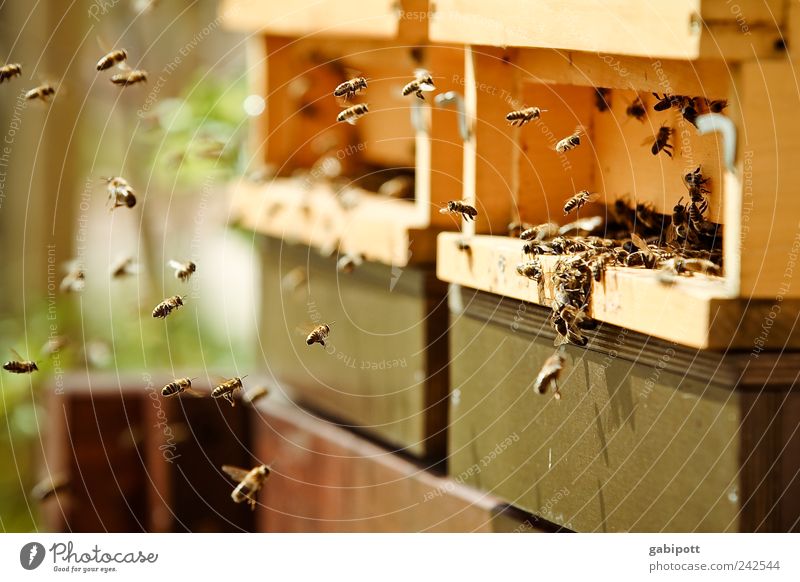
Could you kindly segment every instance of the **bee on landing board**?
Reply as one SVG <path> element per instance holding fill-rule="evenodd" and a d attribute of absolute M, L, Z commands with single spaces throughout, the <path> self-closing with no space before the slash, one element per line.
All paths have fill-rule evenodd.
<path fill-rule="evenodd" d="M 659 152 L 663 151 L 671 158 L 673 154 L 672 152 L 673 146 L 668 142 L 673 130 L 669 126 L 662 125 L 659 129 L 655 136 L 651 146 L 651 153 L 656 156 Z M 647 141 L 645 143 L 646 146 Z"/>
<path fill-rule="evenodd" d="M 45 83 L 37 87 L 26 92 L 25 99 L 29 101 L 38 99 L 48 104 L 50 98 L 55 95 L 55 89 L 50 83 Z"/>
<path fill-rule="evenodd" d="M 175 277 L 182 282 L 188 281 L 189 279 L 196 270 L 196 264 L 191 261 L 182 262 L 171 260 L 167 263 L 169 267 L 175 270 Z"/>
<path fill-rule="evenodd" d="M 101 71 L 106 70 L 116 65 L 119 65 L 127 60 L 128 55 L 126 49 L 120 49 L 118 50 L 110 51 L 98 61 L 96 67 L 97 71 Z"/>
<path fill-rule="evenodd" d="M 559 233 L 559 225 L 550 222 L 531 227 L 524 230 L 520 233 L 519 238 L 523 240 L 531 240 L 542 241 L 557 236 Z"/>
<path fill-rule="evenodd" d="M 323 324 L 318 326 L 307 335 L 306 342 L 309 347 L 315 343 L 319 343 L 325 348 L 325 341 L 329 335 L 330 331 L 330 325 L 327 324 Z"/>
<path fill-rule="evenodd" d="M 346 122 L 352 125 L 354 125 L 359 118 L 369 112 L 368 104 L 357 104 L 340 112 L 337 117 L 337 122 Z"/>
<path fill-rule="evenodd" d="M 162 389 L 161 393 L 163 397 L 171 397 L 185 392 L 197 395 L 198 394 L 192 387 L 192 381 L 196 378 L 181 378 L 175 380 L 172 382 L 165 385 Z"/>
<path fill-rule="evenodd" d="M 478 214 L 477 209 L 472 206 L 460 201 L 448 201 L 446 207 L 440 209 L 440 214 L 461 214 L 465 221 L 473 220 L 474 221 Z"/>
<path fill-rule="evenodd" d="M 424 100 L 423 92 L 430 92 L 435 90 L 435 85 L 431 74 L 427 71 L 419 68 L 415 73 L 415 79 L 403 87 L 402 92 L 403 97 L 414 93 L 419 100 Z"/>
<path fill-rule="evenodd" d="M 5 362 L 2 369 L 15 374 L 28 374 L 38 370 L 36 363 L 32 361 L 24 360 L 17 351 L 12 348 L 11 351 L 16 359 Z"/>
<path fill-rule="evenodd" d="M 518 110 L 512 111 L 506 115 L 506 120 L 509 121 L 512 126 L 522 126 L 532 121 L 539 119 L 543 110 L 537 107 L 529 107 Z"/>
<path fill-rule="evenodd" d="M 242 377 L 236 377 L 222 382 L 213 389 L 211 393 L 212 398 L 222 398 L 229 402 L 233 408 L 235 406 L 234 393 L 243 389 L 243 379 L 248 376 L 244 376 Z"/>
<path fill-rule="evenodd" d="M 228 465 L 223 465 L 222 468 L 233 480 L 238 481 L 238 484 L 231 494 L 232 500 L 236 503 L 241 503 L 246 501 L 250 506 L 252 511 L 255 509 L 257 492 L 259 491 L 270 474 L 270 468 L 266 465 L 260 465 L 250 470 Z"/>
<path fill-rule="evenodd" d="M 353 97 L 361 91 L 367 89 L 367 79 L 364 77 L 356 77 L 354 78 L 342 83 L 335 88 L 333 95 L 346 101 Z"/>
<path fill-rule="evenodd" d="M 595 193 L 591 193 L 587 190 L 583 190 L 578 192 L 566 201 L 564 205 L 564 214 L 566 215 L 573 211 L 578 211 L 585 205 L 591 202 L 595 201 L 599 198 L 599 194 Z"/>
<path fill-rule="evenodd" d="M 560 399 L 561 397 L 557 382 L 563 369 L 565 358 L 560 349 L 545 361 L 534 382 L 533 388 L 536 393 L 540 394 L 544 394 L 551 388 L 556 399 Z"/>
<path fill-rule="evenodd" d="M 21 64 L 15 63 L 11 63 L 0 67 L 0 84 L 11 78 L 21 75 L 22 69 Z"/>
<path fill-rule="evenodd" d="M 556 152 L 563 153 L 574 149 L 581 144 L 581 137 L 584 132 L 582 127 L 578 126 L 574 133 L 559 141 L 554 148 Z"/>
<path fill-rule="evenodd" d="M 152 313 L 152 318 L 165 318 L 175 310 L 184 305 L 182 296 L 176 295 L 164 300 L 155 307 Z"/>

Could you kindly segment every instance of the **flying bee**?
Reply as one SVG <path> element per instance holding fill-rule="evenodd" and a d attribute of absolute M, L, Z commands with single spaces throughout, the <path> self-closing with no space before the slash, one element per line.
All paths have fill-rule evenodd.
<path fill-rule="evenodd" d="M 357 120 L 369 111 L 367 104 L 357 104 L 340 112 L 337 117 L 337 122 L 346 122 L 354 126 Z"/>
<path fill-rule="evenodd" d="M 611 89 L 605 88 L 595 88 L 595 105 L 598 111 L 602 113 L 610 109 L 611 98 Z"/>
<path fill-rule="evenodd" d="M 645 106 L 641 98 L 637 97 L 626 109 L 626 115 L 634 118 L 641 122 L 644 122 L 647 114 Z"/>
<path fill-rule="evenodd" d="M 191 261 L 182 262 L 171 260 L 167 263 L 170 268 L 174 269 L 175 273 L 174 274 L 176 278 L 182 282 L 188 281 L 189 279 L 196 270 L 196 264 Z"/>
<path fill-rule="evenodd" d="M 658 261 L 658 257 L 644 239 L 635 233 L 631 233 L 631 244 L 629 245 L 629 253 L 625 260 L 625 266 L 642 266 L 648 269 L 653 269 Z"/>
<path fill-rule="evenodd" d="M 538 283 L 539 298 L 544 297 L 544 271 L 541 263 L 538 259 L 534 259 L 518 265 L 517 264 L 516 271 L 520 276 L 526 277 Z"/>
<path fill-rule="evenodd" d="M 126 49 L 119 49 L 106 53 L 97 63 L 96 67 L 97 71 L 101 71 L 106 70 L 127 60 L 128 55 Z"/>
<path fill-rule="evenodd" d="M 678 202 L 673 208 L 671 220 L 674 233 L 677 238 L 682 239 L 686 237 L 686 227 L 688 223 L 688 204 L 682 204 L 683 197 Z"/>
<path fill-rule="evenodd" d="M 506 120 L 510 122 L 512 126 L 522 126 L 532 121 L 539 119 L 543 110 L 537 107 L 529 107 L 518 110 L 512 111 L 506 115 Z"/>
<path fill-rule="evenodd" d="M 107 183 L 108 201 L 106 202 L 112 204 L 110 210 L 112 211 L 120 207 L 124 207 L 131 208 L 135 206 L 136 202 L 134 191 L 125 179 L 121 177 L 107 177 L 102 179 Z"/>
<path fill-rule="evenodd" d="M 66 274 L 60 284 L 60 291 L 68 293 L 71 292 L 79 292 L 83 290 L 85 286 L 85 273 L 82 265 L 77 261 L 70 261 L 65 264 Z"/>
<path fill-rule="evenodd" d="M 186 377 L 184 378 L 177 379 L 167 384 L 162 388 L 161 393 L 163 397 L 170 397 L 185 392 L 197 394 L 192 387 L 192 381 L 195 379 Z"/>
<path fill-rule="evenodd" d="M 325 348 L 325 342 L 330 332 L 330 326 L 327 324 L 323 324 L 318 326 L 309 333 L 306 339 L 307 346 L 311 346 L 315 343 L 319 343 Z"/>
<path fill-rule="evenodd" d="M 16 76 L 21 75 L 22 69 L 21 64 L 15 63 L 11 63 L 0 67 L 0 83 L 1 83 Z"/>
<path fill-rule="evenodd" d="M 344 99 L 345 101 L 356 95 L 359 91 L 367 89 L 367 79 L 364 77 L 356 77 L 340 84 L 335 89 L 333 93 L 334 96 Z"/>
<path fill-rule="evenodd" d="M 38 99 L 46 103 L 49 103 L 49 98 L 55 95 L 55 89 L 50 83 L 45 83 L 37 87 L 26 92 L 25 99 L 30 101 L 33 100 Z"/>
<path fill-rule="evenodd" d="M 566 201 L 563 208 L 565 216 L 569 214 L 573 211 L 579 211 L 584 205 L 595 201 L 599 198 L 599 194 L 595 193 L 591 193 L 587 190 L 583 190 L 578 192 Z"/>
<path fill-rule="evenodd" d="M 229 402 L 233 408 L 235 405 L 235 401 L 232 395 L 237 391 L 243 389 L 243 380 L 246 376 L 241 377 L 235 377 L 221 383 L 212 390 L 211 394 L 212 398 L 222 398 Z"/>
<path fill-rule="evenodd" d="M 669 126 L 662 125 L 659 129 L 654 138 L 651 148 L 651 153 L 656 156 L 659 152 L 663 151 L 671 158 L 673 154 L 672 153 L 673 146 L 668 142 L 673 130 Z"/>
<path fill-rule="evenodd" d="M 132 257 L 123 257 L 113 264 L 110 270 L 110 272 L 112 279 L 119 279 L 134 275 L 138 272 L 137 265 Z"/>
<path fill-rule="evenodd" d="M 440 209 L 440 214 L 461 214 L 465 221 L 473 220 L 474 221 L 478 214 L 477 209 L 472 206 L 460 201 L 448 201 L 446 207 Z"/>
<path fill-rule="evenodd" d="M 522 240 L 530 240 L 543 241 L 554 237 L 559 234 L 559 225 L 549 222 L 528 228 L 520 233 L 519 238 Z"/>
<path fill-rule="evenodd" d="M 63 475 L 57 474 L 42 480 L 35 485 L 31 490 L 30 494 L 33 499 L 40 503 L 48 499 L 61 493 L 66 493 L 69 488 L 69 481 L 67 477 Z"/>
<path fill-rule="evenodd" d="M 414 93 L 419 100 L 424 100 L 423 92 L 435 91 L 435 87 L 433 79 L 430 73 L 422 69 L 418 69 L 415 73 L 415 79 L 403 87 L 402 94 L 404 96 Z"/>
<path fill-rule="evenodd" d="M 247 391 L 244 395 L 244 399 L 248 404 L 253 405 L 258 401 L 268 396 L 269 394 L 269 389 L 264 386 L 259 386 Z"/>
<path fill-rule="evenodd" d="M 571 150 L 577 147 L 581 144 L 581 135 L 583 134 L 583 130 L 582 126 L 577 126 L 573 134 L 572 134 L 559 141 L 554 148 L 556 152 L 563 153 Z"/>
<path fill-rule="evenodd" d="M 363 256 L 359 254 L 344 254 L 337 262 L 337 271 L 347 274 L 351 273 L 363 263 Z"/>
<path fill-rule="evenodd" d="M 715 113 L 720 113 L 727 107 L 728 103 L 726 99 L 722 99 L 718 100 L 712 100 L 708 102 L 708 108 L 710 112 Z"/>
<path fill-rule="evenodd" d="M 545 361 L 536 378 L 533 385 L 534 391 L 539 394 L 545 394 L 552 387 L 554 397 L 557 399 L 561 398 L 557 382 L 562 372 L 565 361 L 565 358 L 560 349 Z"/>
<path fill-rule="evenodd" d="M 240 503 L 246 501 L 250 506 L 252 511 L 255 509 L 257 492 L 259 491 L 270 474 L 270 469 L 265 465 L 258 466 L 249 471 L 236 467 L 223 464 L 222 468 L 232 479 L 239 482 L 231 494 L 231 497 L 235 503 Z"/>
<path fill-rule="evenodd" d="M 672 107 L 678 107 L 682 105 L 684 101 L 684 97 L 679 96 L 664 94 L 660 97 L 658 93 L 653 92 L 652 95 L 657 99 L 657 103 L 652 107 L 656 111 L 664 111 L 669 109 Z"/>
<path fill-rule="evenodd" d="M 136 69 L 113 75 L 110 79 L 111 83 L 124 87 L 147 81 L 148 73 L 143 70 Z"/>
<path fill-rule="evenodd" d="M 152 318 L 165 318 L 175 310 L 184 305 L 182 296 L 176 295 L 164 300 L 155 307 L 152 313 Z"/>
<path fill-rule="evenodd" d="M 701 173 L 701 167 L 699 166 L 693 171 L 684 175 L 684 182 L 688 188 L 691 199 L 695 202 L 698 202 L 703 199 L 706 194 L 710 194 L 710 190 L 705 186 L 711 179 L 707 177 L 704 177 Z"/>
<path fill-rule="evenodd" d="M 382 183 L 378 190 L 378 194 L 389 197 L 399 199 L 408 199 L 414 197 L 415 182 L 413 177 L 406 175 L 399 175 Z"/>
<path fill-rule="evenodd" d="M 19 374 L 28 374 L 38 370 L 36 363 L 32 361 L 24 360 L 17 351 L 12 348 L 11 351 L 16 360 L 7 361 L 3 366 L 3 369 L 12 373 Z"/>

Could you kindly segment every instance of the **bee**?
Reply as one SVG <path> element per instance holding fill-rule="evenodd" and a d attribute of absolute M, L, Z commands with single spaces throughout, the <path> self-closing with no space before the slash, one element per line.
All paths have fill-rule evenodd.
<path fill-rule="evenodd" d="M 690 198 L 695 202 L 699 202 L 703 199 L 705 195 L 710 193 L 710 190 L 705 186 L 711 179 L 707 177 L 704 177 L 701 173 L 701 168 L 699 165 L 695 170 L 684 175 L 684 182 L 689 190 Z"/>
<path fill-rule="evenodd" d="M 81 292 L 85 286 L 85 273 L 82 265 L 76 261 L 71 261 L 65 264 L 66 274 L 60 284 L 60 292 Z"/>
<path fill-rule="evenodd" d="M 599 112 L 604 112 L 610 110 L 611 100 L 610 98 L 611 94 L 611 89 L 605 88 L 595 88 L 595 106 Z"/>
<path fill-rule="evenodd" d="M 122 87 L 129 86 L 142 82 L 146 82 L 149 74 L 143 70 L 136 69 L 113 75 L 110 79 L 111 83 Z"/>
<path fill-rule="evenodd" d="M 532 121 L 539 119 L 543 110 L 537 107 L 530 107 L 510 112 L 506 116 L 506 120 L 510 122 L 512 126 L 522 126 Z"/>
<path fill-rule="evenodd" d="M 533 385 L 534 391 L 539 394 L 545 394 L 552 387 L 554 398 L 559 399 L 561 398 L 557 382 L 562 372 L 565 361 L 565 357 L 559 349 L 545 361 L 536 378 Z"/>
<path fill-rule="evenodd" d="M 656 111 L 664 111 L 669 109 L 672 107 L 680 107 L 684 102 L 685 98 L 681 96 L 677 96 L 665 94 L 661 96 L 655 92 L 651 94 L 657 99 L 657 103 L 652 107 Z"/>
<path fill-rule="evenodd" d="M 330 326 L 327 324 L 323 324 L 318 326 L 309 333 L 306 339 L 307 346 L 311 346 L 315 343 L 319 343 L 325 348 L 325 342 L 330 332 Z"/>
<path fill-rule="evenodd" d="M 626 114 L 630 117 L 634 118 L 641 122 L 644 122 L 647 114 L 646 109 L 643 102 L 639 96 L 626 108 Z"/>
<path fill-rule="evenodd" d="M 123 207 L 131 208 L 135 206 L 136 202 L 134 191 L 125 179 L 121 177 L 107 177 L 102 179 L 107 183 L 108 203 L 113 203 L 110 210 L 112 211 L 119 207 Z"/>
<path fill-rule="evenodd" d="M 189 279 L 196 270 L 196 265 L 193 261 L 182 262 L 171 260 L 167 263 L 169 267 L 175 270 L 174 276 L 183 283 L 189 280 Z"/>
<path fill-rule="evenodd" d="M 175 310 L 184 305 L 182 296 L 176 295 L 164 300 L 155 307 L 152 313 L 152 318 L 165 318 Z"/>
<path fill-rule="evenodd" d="M 405 175 L 399 175 L 382 183 L 378 190 L 378 194 L 392 198 L 401 199 L 413 198 L 415 185 L 413 177 Z"/>
<path fill-rule="evenodd" d="M 28 374 L 38 370 L 36 363 L 32 361 L 24 360 L 16 350 L 10 349 L 16 360 L 7 361 L 3 366 L 3 369 L 12 373 L 19 374 Z"/>
<path fill-rule="evenodd" d="M 675 257 L 665 262 L 663 269 L 665 273 L 678 275 L 683 274 L 693 274 L 693 273 L 718 276 L 721 272 L 720 266 L 711 260 L 702 258 L 693 258 Z"/>
<path fill-rule="evenodd" d="M 167 384 L 162 388 L 161 393 L 163 397 L 169 397 L 177 395 L 184 392 L 194 392 L 192 385 L 193 378 L 184 377 L 186 378 L 177 379 Z"/>
<path fill-rule="evenodd" d="M 705 221 L 704 214 L 706 212 L 708 204 L 704 198 L 701 202 L 690 202 L 687 207 L 689 224 L 695 232 L 700 233 L 704 231 L 704 225 Z"/>
<path fill-rule="evenodd" d="M 671 158 L 673 154 L 672 153 L 673 146 L 668 142 L 673 130 L 669 126 L 662 125 L 655 136 L 654 140 L 651 147 L 651 153 L 656 156 L 659 152 L 663 151 Z"/>
<path fill-rule="evenodd" d="M 631 233 L 631 240 L 627 250 L 629 253 L 625 260 L 625 266 L 642 266 L 648 269 L 653 269 L 658 261 L 658 257 L 644 239 L 635 233 Z"/>
<path fill-rule="evenodd" d="M 595 193 L 591 193 L 587 190 L 583 190 L 578 192 L 566 201 L 563 208 L 565 216 L 574 211 L 579 211 L 585 204 L 595 201 L 599 198 L 599 194 Z"/>
<path fill-rule="evenodd" d="M 134 259 L 130 257 L 123 257 L 113 264 L 110 271 L 112 279 L 119 279 L 136 274 L 138 270 Z"/>
<path fill-rule="evenodd" d="M 69 481 L 67 477 L 63 475 L 55 475 L 44 479 L 36 484 L 31 490 L 30 494 L 33 499 L 38 502 L 43 502 L 50 498 L 59 494 L 67 492 L 69 488 Z"/>
<path fill-rule="evenodd" d="M 527 277 L 536 281 L 542 280 L 543 276 L 543 271 L 541 262 L 535 258 L 534 260 L 519 264 L 516 268 L 516 272 L 521 276 Z"/>
<path fill-rule="evenodd" d="M 460 201 L 448 201 L 446 207 L 440 209 L 440 214 L 461 214 L 465 221 L 473 220 L 474 221 L 478 214 L 477 209 L 472 206 Z"/>
<path fill-rule="evenodd" d="M 97 71 L 101 71 L 106 70 L 127 60 L 128 55 L 126 49 L 118 49 L 110 52 L 103 56 L 97 63 L 96 67 Z"/>
<path fill-rule="evenodd" d="M 710 112 L 715 113 L 720 113 L 727 107 L 728 103 L 726 99 L 722 99 L 718 100 L 712 100 L 708 102 L 708 107 Z"/>
<path fill-rule="evenodd" d="M 353 272 L 358 267 L 363 263 L 363 256 L 359 254 L 344 254 L 337 262 L 337 270 L 342 273 L 349 274 Z"/>
<path fill-rule="evenodd" d="M 268 466 L 262 464 L 249 471 L 236 467 L 223 464 L 222 468 L 232 479 L 239 482 L 231 494 L 232 500 L 236 503 L 247 502 L 254 511 L 256 503 L 255 496 L 271 473 Z"/>
<path fill-rule="evenodd" d="M 368 113 L 369 109 L 367 104 L 357 104 L 340 112 L 337 117 L 337 122 L 346 122 L 352 125 L 354 125 L 359 118 Z"/>
<path fill-rule="evenodd" d="M 423 92 L 429 92 L 435 90 L 435 87 L 433 79 L 429 72 L 421 69 L 416 71 L 415 75 L 415 79 L 403 87 L 402 94 L 404 96 L 414 93 L 419 100 L 424 100 Z"/>
<path fill-rule="evenodd" d="M 682 239 L 686 237 L 686 227 L 688 223 L 688 204 L 682 204 L 683 197 L 678 202 L 673 208 L 671 220 L 674 233 L 677 238 Z"/>
<path fill-rule="evenodd" d="M 222 398 L 229 402 L 233 408 L 235 405 L 235 401 L 232 395 L 237 391 L 243 389 L 243 380 L 246 376 L 241 377 L 235 377 L 221 383 L 212 390 L 211 394 L 212 398 Z"/>
<path fill-rule="evenodd" d="M 367 79 L 363 77 L 356 77 L 340 84 L 334 90 L 333 95 L 347 100 L 356 95 L 359 91 L 367 89 Z"/>
<path fill-rule="evenodd" d="M 520 233 L 519 238 L 523 240 L 531 240 L 542 241 L 557 236 L 559 232 L 559 225 L 549 222 L 528 228 Z"/>
<path fill-rule="evenodd" d="M 0 67 L 0 83 L 1 83 L 16 76 L 21 75 L 22 69 L 21 64 L 15 63 L 11 63 Z"/>
<path fill-rule="evenodd" d="M 555 147 L 555 151 L 559 153 L 563 153 L 571 150 L 579 146 L 581 142 L 581 136 L 583 133 L 583 128 L 579 125 L 574 132 L 574 133 L 559 141 Z"/>
<path fill-rule="evenodd" d="M 508 226 L 508 237 L 518 238 L 522 232 L 528 229 L 533 227 L 534 225 L 524 222 L 511 222 Z"/>
<path fill-rule="evenodd" d="M 269 394 L 269 389 L 264 386 L 259 386 L 255 388 L 248 391 L 244 394 L 244 399 L 248 404 L 253 405 L 258 401 L 268 396 Z"/>
<path fill-rule="evenodd" d="M 559 346 L 568 343 L 579 346 L 585 346 L 588 342 L 588 338 L 581 332 L 580 325 L 586 325 L 586 315 L 582 308 L 580 309 L 569 303 L 563 303 L 560 301 L 556 301 L 554 307 L 554 311 L 552 323 L 557 335 L 553 345 Z"/>
<path fill-rule="evenodd" d="M 46 103 L 49 103 L 49 98 L 55 95 L 55 89 L 50 83 L 45 83 L 37 87 L 26 92 L 25 99 L 30 101 L 33 100 L 38 99 Z"/>
<path fill-rule="evenodd" d="M 522 248 L 523 253 L 528 254 L 534 255 L 551 254 L 557 254 L 551 245 L 546 244 L 541 242 L 532 241 L 525 244 Z"/>

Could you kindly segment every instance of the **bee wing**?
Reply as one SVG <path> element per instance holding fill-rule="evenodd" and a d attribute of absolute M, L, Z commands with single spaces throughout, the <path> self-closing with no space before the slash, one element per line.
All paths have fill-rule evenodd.
<path fill-rule="evenodd" d="M 245 479 L 249 472 L 248 470 L 239 467 L 227 465 L 224 465 L 220 468 L 226 473 L 235 481 L 240 482 Z"/>
<path fill-rule="evenodd" d="M 96 39 L 98 46 L 104 55 L 109 53 L 112 49 L 106 38 L 103 35 L 99 34 L 96 37 Z"/>
<path fill-rule="evenodd" d="M 25 360 L 14 348 L 10 348 L 10 350 L 15 358 L 20 361 L 24 361 Z"/>
<path fill-rule="evenodd" d="M 184 268 L 184 264 L 180 262 L 173 259 L 172 259 L 168 261 L 168 266 L 173 269 L 178 270 L 182 269 Z"/>

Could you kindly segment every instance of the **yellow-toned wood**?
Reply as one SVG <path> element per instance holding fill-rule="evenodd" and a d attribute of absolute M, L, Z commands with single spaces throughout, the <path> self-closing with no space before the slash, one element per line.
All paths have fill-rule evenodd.
<path fill-rule="evenodd" d="M 317 33 L 325 35 L 388 38 L 396 36 L 398 31 L 399 12 L 395 0 L 372 0 L 365 2 L 358 0 L 294 0 L 290 2 L 282 2 L 258 0 L 224 0 L 221 11 L 227 26 L 234 29 L 292 36 L 301 36 Z"/>
<path fill-rule="evenodd" d="M 800 199 L 796 192 L 800 177 L 800 96 L 797 83 L 797 71 L 787 62 L 753 62 L 742 65 L 740 73 L 736 75 L 736 91 L 741 101 L 733 107 L 732 113 L 738 116 L 738 167 L 742 183 L 741 248 L 741 294 L 745 297 L 782 298 L 800 297 Z"/>
<path fill-rule="evenodd" d="M 430 38 L 435 41 L 472 43 L 494 46 L 529 46 L 662 57 L 695 58 L 699 31 L 691 27 L 691 18 L 697 9 L 696 0 L 676 0 L 669 2 L 630 2 L 623 0 L 599 1 L 593 0 L 544 0 L 534 3 L 524 0 L 506 0 L 491 2 L 479 0 L 437 0 L 430 26 Z"/>
<path fill-rule="evenodd" d="M 259 185 L 243 180 L 232 185 L 229 215 L 231 220 L 244 228 L 282 239 L 288 243 L 297 242 L 313 247 L 326 254 L 339 252 L 363 255 L 365 259 L 399 267 L 409 264 L 432 263 L 435 258 L 436 232 L 420 221 L 413 202 L 384 198 L 353 188 L 344 196 L 355 196 L 358 201 L 354 208 L 345 210 L 333 189 L 326 183 L 310 183 L 301 178 L 276 179 L 265 185 Z"/>

